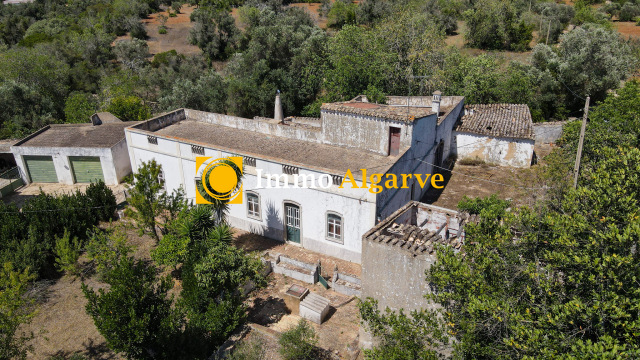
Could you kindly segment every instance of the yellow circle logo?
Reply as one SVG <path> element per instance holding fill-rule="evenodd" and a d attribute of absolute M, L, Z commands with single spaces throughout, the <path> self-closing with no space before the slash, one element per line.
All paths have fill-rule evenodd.
<path fill-rule="evenodd" d="M 242 196 L 238 197 L 242 189 L 241 178 L 242 180 L 242 157 L 231 157 L 216 159 L 204 157 L 198 157 L 196 160 L 197 167 L 196 174 L 196 186 L 197 190 L 196 203 L 201 203 L 208 204 L 217 202 L 242 203 Z"/>

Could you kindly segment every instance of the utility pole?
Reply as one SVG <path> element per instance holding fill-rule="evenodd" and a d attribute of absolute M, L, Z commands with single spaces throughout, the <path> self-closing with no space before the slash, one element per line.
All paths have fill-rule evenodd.
<path fill-rule="evenodd" d="M 577 184 L 582 151 L 587 120 L 589 108 L 590 97 L 587 97 L 586 100 L 581 129 L 575 164 L 574 173 L 574 188 L 577 188 Z"/>
<path fill-rule="evenodd" d="M 549 38 L 550 32 L 551 23 L 551 19 L 549 19 L 549 23 L 547 35 L 545 44 L 548 45 Z"/>

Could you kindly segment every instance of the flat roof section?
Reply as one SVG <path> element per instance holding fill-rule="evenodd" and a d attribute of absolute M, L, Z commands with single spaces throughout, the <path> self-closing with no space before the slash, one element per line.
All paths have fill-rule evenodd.
<path fill-rule="evenodd" d="M 49 125 L 14 145 L 14 146 L 35 147 L 105 148 L 110 148 L 125 138 L 124 128 L 140 123 L 138 122 L 118 122 L 116 123 L 105 123 L 101 125 L 94 126 L 90 123 L 76 124 L 55 124 Z"/>
<path fill-rule="evenodd" d="M 322 170 L 337 175 L 343 175 L 349 168 L 355 177 L 361 179 L 360 168 L 367 168 L 369 173 L 384 173 L 402 156 L 385 156 L 357 149 L 329 145 L 275 136 L 187 119 L 177 122 L 153 132 L 158 135 L 189 143 L 196 143 L 217 149 L 281 163 L 294 165 L 315 170 Z M 141 131 L 136 128 L 131 131 Z"/>

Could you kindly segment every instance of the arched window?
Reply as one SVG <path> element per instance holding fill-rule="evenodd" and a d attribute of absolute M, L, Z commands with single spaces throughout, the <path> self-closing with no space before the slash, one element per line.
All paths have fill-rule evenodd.
<path fill-rule="evenodd" d="M 247 217 L 259 220 L 261 219 L 260 202 L 260 198 L 258 194 L 251 192 L 246 192 L 247 202 Z"/>
<path fill-rule="evenodd" d="M 331 212 L 327 213 L 326 228 L 326 238 L 331 241 L 343 243 L 343 221 L 341 216 L 336 213 Z"/>

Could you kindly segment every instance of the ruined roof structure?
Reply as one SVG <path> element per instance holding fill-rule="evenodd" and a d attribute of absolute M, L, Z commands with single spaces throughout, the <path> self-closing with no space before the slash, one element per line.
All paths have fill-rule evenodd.
<path fill-rule="evenodd" d="M 470 222 L 477 222 L 477 216 L 425 204 L 415 201 L 411 201 L 384 220 L 363 236 L 366 240 L 383 244 L 392 247 L 405 250 L 415 255 L 428 254 L 433 254 L 437 244 L 450 246 L 456 250 L 461 250 L 464 243 L 464 225 Z"/>
<path fill-rule="evenodd" d="M 529 109 L 526 104 L 480 104 L 465 106 L 465 114 L 462 118 L 460 123 L 455 130 L 459 132 L 465 132 L 496 137 L 503 137 L 525 139 L 534 139 L 533 123 Z"/>

